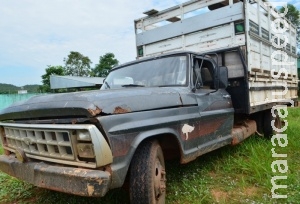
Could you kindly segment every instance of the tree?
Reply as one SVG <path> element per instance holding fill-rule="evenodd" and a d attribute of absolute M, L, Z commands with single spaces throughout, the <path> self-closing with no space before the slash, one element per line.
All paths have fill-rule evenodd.
<path fill-rule="evenodd" d="M 287 7 L 288 10 L 286 15 L 285 16 L 290 22 L 296 26 L 297 30 L 297 39 L 298 49 L 300 49 L 300 16 L 300 12 L 294 5 L 290 4 L 288 4 Z M 279 10 L 280 13 L 284 13 L 285 12 L 285 8 L 283 7 L 282 6 Z"/>
<path fill-rule="evenodd" d="M 48 65 L 48 68 L 45 69 L 46 73 L 45 74 L 40 77 L 42 77 L 42 81 L 43 85 L 41 86 L 40 87 L 40 91 L 45 92 L 49 92 L 51 91 L 50 86 L 50 76 L 53 75 L 58 75 L 63 76 L 64 74 L 64 68 L 61 66 L 52 66 Z"/>
<path fill-rule="evenodd" d="M 288 11 L 286 15 L 285 16 L 288 20 L 292 22 L 295 26 L 299 26 L 299 17 L 300 13 L 294 5 L 290 4 L 288 4 L 287 7 Z M 282 6 L 279 10 L 280 13 L 284 13 L 285 12 L 285 8 L 283 7 Z"/>
<path fill-rule="evenodd" d="M 115 60 L 115 55 L 112 53 L 106 53 L 105 55 L 101 56 L 100 56 L 99 60 L 99 64 L 96 64 L 95 68 L 93 70 L 93 75 L 99 77 L 106 77 L 111 69 L 119 64 L 119 62 L 116 58 Z"/>
<path fill-rule="evenodd" d="M 92 63 L 90 59 L 86 56 L 85 56 L 78 52 L 71 51 L 67 58 L 64 58 L 65 65 L 64 69 L 65 75 L 78 76 L 90 76 L 91 72 L 90 64 Z"/>

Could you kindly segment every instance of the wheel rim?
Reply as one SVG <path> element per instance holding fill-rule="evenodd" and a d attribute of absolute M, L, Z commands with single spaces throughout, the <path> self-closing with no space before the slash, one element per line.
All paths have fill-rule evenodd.
<path fill-rule="evenodd" d="M 154 180 L 154 191 L 156 200 L 158 200 L 164 196 L 166 189 L 166 174 L 164 166 L 163 167 L 159 159 L 157 158 L 155 163 Z"/>

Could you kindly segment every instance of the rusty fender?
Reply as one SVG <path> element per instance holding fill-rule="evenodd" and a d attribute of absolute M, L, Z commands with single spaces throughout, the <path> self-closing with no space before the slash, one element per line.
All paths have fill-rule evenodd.
<path fill-rule="evenodd" d="M 69 167 L 54 166 L 46 164 L 42 162 L 28 162 L 22 163 L 13 157 L 1 155 L 0 158 L 0 170 L 12 176 L 17 178 L 28 182 L 36 186 L 66 193 L 83 196 L 95 197 L 99 197 L 104 196 L 109 189 L 111 178 L 111 174 L 106 171 L 85 169 L 81 168 Z"/>
<path fill-rule="evenodd" d="M 256 122 L 253 120 L 247 120 L 242 122 L 244 123 L 240 125 L 235 125 L 233 129 L 232 130 L 232 140 L 231 145 L 236 145 L 243 141 L 243 140 L 247 138 L 256 132 L 257 130 Z"/>

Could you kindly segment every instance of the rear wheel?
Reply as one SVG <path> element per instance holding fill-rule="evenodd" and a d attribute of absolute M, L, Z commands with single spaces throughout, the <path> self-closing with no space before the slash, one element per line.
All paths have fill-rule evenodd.
<path fill-rule="evenodd" d="M 283 128 L 282 127 L 282 123 L 280 118 L 277 112 L 275 113 L 275 117 L 272 115 L 271 110 L 266 110 L 264 113 L 264 123 L 263 127 L 264 137 L 268 139 L 270 139 L 273 135 L 277 133 L 273 128 L 272 125 L 272 120 L 274 120 L 274 126 L 279 129 Z"/>
<path fill-rule="evenodd" d="M 141 145 L 136 151 L 131 163 L 130 172 L 130 199 L 131 203 L 145 203 L 143 204 L 152 203 L 157 203 L 161 204 L 165 203 L 166 189 L 166 175 L 164 158 L 162 150 L 157 140 L 153 140 L 151 141 L 147 141 L 141 144 Z"/>

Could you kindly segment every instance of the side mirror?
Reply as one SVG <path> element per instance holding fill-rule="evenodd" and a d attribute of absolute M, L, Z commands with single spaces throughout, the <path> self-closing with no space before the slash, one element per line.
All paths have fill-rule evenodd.
<path fill-rule="evenodd" d="M 228 84 L 228 68 L 225 66 L 220 66 L 219 69 L 219 87 L 220 89 L 224 89 L 227 88 Z"/>

